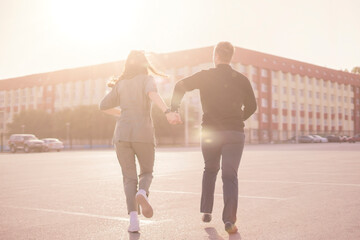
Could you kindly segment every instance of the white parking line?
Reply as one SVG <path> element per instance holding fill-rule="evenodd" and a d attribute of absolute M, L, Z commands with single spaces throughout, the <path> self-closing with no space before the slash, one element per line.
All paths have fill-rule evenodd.
<path fill-rule="evenodd" d="M 348 183 L 350 184 L 344 183 L 337 183 L 319 182 L 308 182 L 290 181 L 286 181 L 268 180 L 239 180 L 239 182 L 258 183 L 278 183 L 291 184 L 295 184 L 314 185 L 318 185 L 337 186 L 345 186 L 360 187 L 360 184 L 356 184 Z"/>
<path fill-rule="evenodd" d="M 46 212 L 63 214 L 70 215 L 81 216 L 95 218 L 110 220 L 120 221 L 129 222 L 129 219 L 127 218 L 118 217 L 101 215 L 85 213 L 68 211 L 58 210 L 53 209 L 37 208 L 24 207 L 14 206 L 3 206 L 1 207 L 9 208 L 25 210 L 36 211 Z M 170 219 L 157 221 L 149 220 L 145 220 L 141 219 L 140 222 L 143 225 L 153 224 L 163 222 L 171 221 Z"/>
<path fill-rule="evenodd" d="M 272 197 L 262 196 L 255 196 L 243 195 L 239 195 L 239 198 L 244 198 L 259 199 L 276 200 L 287 200 L 287 198 Z M 194 192 L 178 191 L 169 191 L 155 190 L 151 190 L 151 192 L 160 193 L 178 194 L 186 194 L 195 195 L 199 195 L 202 193 L 198 192 Z M 214 196 L 223 196 L 223 194 L 214 194 Z"/>

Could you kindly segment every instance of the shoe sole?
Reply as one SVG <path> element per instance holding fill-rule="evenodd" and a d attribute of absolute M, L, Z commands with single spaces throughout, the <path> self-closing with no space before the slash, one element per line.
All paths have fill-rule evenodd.
<path fill-rule="evenodd" d="M 144 217 L 149 218 L 151 218 L 153 215 L 153 211 L 152 207 L 145 197 L 141 194 L 137 194 L 139 195 L 136 195 L 136 199 L 137 203 L 141 206 L 142 213 Z"/>

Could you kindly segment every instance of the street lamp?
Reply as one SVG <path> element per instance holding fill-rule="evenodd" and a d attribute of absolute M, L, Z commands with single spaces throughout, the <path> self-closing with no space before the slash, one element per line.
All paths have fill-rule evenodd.
<path fill-rule="evenodd" d="M 70 123 L 68 122 L 66 123 L 67 135 L 67 143 L 70 150 Z"/>

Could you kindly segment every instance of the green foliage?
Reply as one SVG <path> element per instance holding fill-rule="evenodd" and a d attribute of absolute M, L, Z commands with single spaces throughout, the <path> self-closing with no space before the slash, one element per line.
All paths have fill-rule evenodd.
<path fill-rule="evenodd" d="M 360 66 L 356 66 L 358 67 L 354 67 L 351 72 L 356 74 L 360 74 Z"/>
<path fill-rule="evenodd" d="M 24 125 L 25 133 L 35 134 L 38 138 L 50 137 L 54 137 L 62 139 L 67 139 L 68 127 L 72 138 L 77 139 L 108 139 L 112 137 L 115 124 L 115 118 L 100 111 L 96 105 L 91 106 L 82 106 L 72 109 L 66 109 L 50 114 L 42 110 L 32 110 L 24 111 L 14 116 L 13 122 L 8 125 L 8 134 L 18 133 L 22 133 L 22 125 Z"/>

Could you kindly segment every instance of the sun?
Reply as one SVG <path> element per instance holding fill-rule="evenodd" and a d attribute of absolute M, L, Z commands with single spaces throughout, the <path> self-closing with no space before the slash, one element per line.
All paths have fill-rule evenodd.
<path fill-rule="evenodd" d="M 100 42 L 105 39 L 121 35 L 126 36 L 126 34 L 130 32 L 132 28 L 136 27 L 138 16 L 137 10 L 141 1 L 135 0 L 130 1 L 116 0 L 53 0 L 51 3 L 51 17 L 54 24 L 65 38 L 69 38 L 73 41 Z"/>

